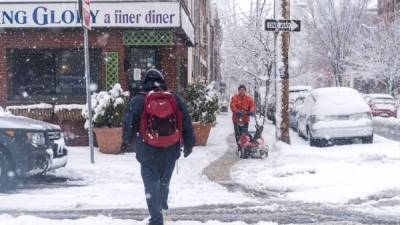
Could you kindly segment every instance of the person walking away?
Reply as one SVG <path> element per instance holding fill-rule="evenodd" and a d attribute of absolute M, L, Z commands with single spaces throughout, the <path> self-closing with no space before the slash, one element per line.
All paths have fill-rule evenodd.
<path fill-rule="evenodd" d="M 231 99 L 231 103 L 230 106 L 232 113 L 232 119 L 234 127 L 235 136 L 236 142 L 239 148 L 239 146 L 240 136 L 242 132 L 247 132 L 248 130 L 248 125 L 250 120 L 250 116 L 253 116 L 255 111 L 255 105 L 254 101 L 250 95 L 249 97 L 246 93 L 246 89 L 245 85 L 240 85 L 238 88 L 238 94 L 234 95 Z"/>
<path fill-rule="evenodd" d="M 142 84 L 144 92 L 133 97 L 130 102 L 124 115 L 123 122 L 123 143 L 122 148 L 128 145 L 131 135 L 135 135 L 136 157 L 140 164 L 141 168 L 141 174 L 145 189 L 146 202 L 150 216 L 149 225 L 164 225 L 164 222 L 168 208 L 168 202 L 169 186 L 176 161 L 180 156 L 181 149 L 181 145 L 183 145 L 184 158 L 190 155 L 195 142 L 195 137 L 189 114 L 183 101 L 177 96 L 167 91 L 166 83 L 161 72 L 155 69 L 150 69 L 145 74 Z"/>

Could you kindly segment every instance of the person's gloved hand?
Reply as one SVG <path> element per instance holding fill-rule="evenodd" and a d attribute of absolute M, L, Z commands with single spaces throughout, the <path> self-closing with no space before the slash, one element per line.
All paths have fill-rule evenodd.
<path fill-rule="evenodd" d="M 236 116 L 238 117 L 242 117 L 243 113 L 241 112 L 236 112 Z"/>
<path fill-rule="evenodd" d="M 128 146 L 129 144 L 125 142 L 123 142 L 121 146 L 121 152 L 127 152 Z"/>
<path fill-rule="evenodd" d="M 184 151 L 184 156 L 185 158 L 189 156 L 192 152 L 193 146 L 184 146 L 183 153 Z"/>
<path fill-rule="evenodd" d="M 253 116 L 255 114 L 252 112 L 248 112 L 248 116 Z"/>

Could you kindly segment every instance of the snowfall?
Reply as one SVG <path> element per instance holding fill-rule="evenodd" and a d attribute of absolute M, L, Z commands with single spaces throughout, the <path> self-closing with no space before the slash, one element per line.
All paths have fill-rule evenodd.
<path fill-rule="evenodd" d="M 242 159 L 230 170 L 234 181 L 255 190 L 265 190 L 276 192 L 281 200 L 316 202 L 331 204 L 345 204 L 350 201 L 361 200 L 355 210 L 387 215 L 400 215 L 400 206 L 383 207 L 375 208 L 375 204 L 383 193 L 394 199 L 400 200 L 400 143 L 375 135 L 374 144 L 356 144 L 319 148 L 309 147 L 306 141 L 298 137 L 296 133 L 291 133 L 291 145 L 274 141 L 274 127 L 268 123 L 263 133 L 270 150 L 268 159 Z M 88 147 L 69 147 L 69 165 L 52 173 L 56 176 L 68 178 L 65 187 L 51 188 L 38 188 L 0 194 L 0 210 L 45 210 L 117 209 L 146 208 L 143 184 L 141 180 L 139 166 L 134 153 L 115 155 L 106 155 L 96 151 L 95 164 L 91 164 Z M 236 154 L 226 141 L 233 132 L 230 115 L 218 115 L 216 127 L 213 127 L 206 147 L 195 147 L 191 156 L 179 160 L 171 182 L 169 206 L 173 208 L 205 205 L 257 203 L 258 200 L 239 192 L 231 192 L 224 187 L 209 180 L 203 173 L 203 169 L 228 151 Z M 3 214 L 0 218 L 0 224 L 7 225 L 132 225 L 146 224 L 144 221 L 122 220 L 104 216 L 91 217 L 74 220 L 53 220 L 30 216 L 14 216 Z M 216 221 L 199 222 L 193 221 L 171 221 L 168 225 L 247 225 L 243 222 L 235 222 L 227 223 Z M 270 221 L 256 223 L 256 225 L 266 225 L 277 224 Z"/>

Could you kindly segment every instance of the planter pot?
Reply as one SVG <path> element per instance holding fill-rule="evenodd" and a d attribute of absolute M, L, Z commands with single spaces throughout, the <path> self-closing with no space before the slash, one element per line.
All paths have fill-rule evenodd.
<path fill-rule="evenodd" d="M 120 127 L 116 128 L 94 128 L 94 131 L 96 138 L 97 143 L 99 147 L 100 152 L 107 154 L 116 154 L 120 153 L 122 142 L 122 129 L 123 128 Z"/>
<path fill-rule="evenodd" d="M 202 124 L 197 122 L 193 122 L 192 125 L 195 133 L 196 141 L 196 146 L 200 146 L 198 145 L 204 146 L 208 143 L 207 142 L 209 135 L 211 129 L 213 125 L 212 123 Z"/>

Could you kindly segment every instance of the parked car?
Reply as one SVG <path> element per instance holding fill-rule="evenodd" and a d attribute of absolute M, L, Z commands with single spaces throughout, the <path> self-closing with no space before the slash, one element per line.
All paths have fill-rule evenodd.
<path fill-rule="evenodd" d="M 294 129 L 297 129 L 297 115 L 299 111 L 304 103 L 304 101 L 306 97 L 306 95 L 301 95 L 296 98 L 296 99 L 289 110 L 289 117 L 290 127 Z"/>
<path fill-rule="evenodd" d="M 303 105 L 299 111 L 297 117 L 297 130 L 299 135 L 308 138 L 310 146 L 321 146 L 338 139 L 345 140 L 361 139 L 362 143 L 373 143 L 373 130 L 371 110 L 363 99 L 359 92 L 355 89 L 342 87 L 333 87 L 331 88 L 321 88 L 313 90 L 306 98 Z"/>
<path fill-rule="evenodd" d="M 313 88 L 311 86 L 307 86 L 300 85 L 296 86 L 290 86 L 289 89 L 289 111 L 292 107 L 294 102 L 298 96 L 303 96 L 308 94 Z M 276 97 L 275 95 L 271 95 L 269 98 L 269 100 L 267 106 L 267 118 L 273 122 L 274 125 L 276 122 L 275 116 L 276 112 Z"/>
<path fill-rule="evenodd" d="M 219 102 L 219 106 L 220 112 L 228 112 L 229 110 L 229 95 L 225 94 L 221 94 L 220 98 L 219 96 L 220 101 Z"/>
<path fill-rule="evenodd" d="M 364 100 L 367 102 L 371 109 L 372 113 L 373 116 L 388 117 L 397 117 L 397 110 L 396 103 L 394 99 L 391 95 L 385 94 L 369 94 L 365 95 Z"/>
<path fill-rule="evenodd" d="M 0 189 L 7 187 L 13 177 L 19 177 L 35 175 L 66 166 L 68 153 L 61 130 L 59 126 L 25 117 L 11 115 L 11 113 L 4 111 L 0 106 Z"/>
<path fill-rule="evenodd" d="M 267 110 L 267 119 L 271 121 L 274 125 L 276 122 L 275 116 L 276 108 L 276 97 L 275 95 L 271 95 L 268 97 Z"/>

